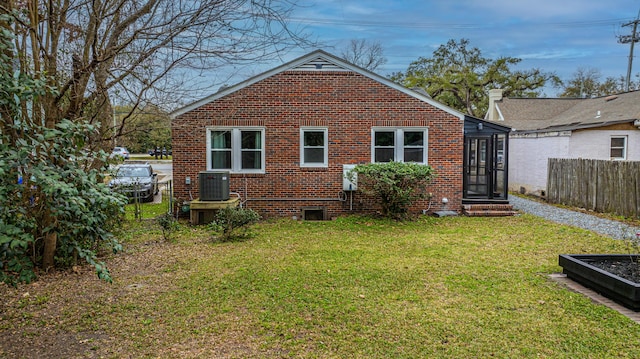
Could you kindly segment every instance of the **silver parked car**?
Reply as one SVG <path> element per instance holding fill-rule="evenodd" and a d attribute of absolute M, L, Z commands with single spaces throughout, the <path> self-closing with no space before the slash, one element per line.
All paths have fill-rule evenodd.
<path fill-rule="evenodd" d="M 132 199 L 139 199 L 140 201 L 149 202 L 153 201 L 154 196 L 159 192 L 157 173 L 154 173 L 151 164 L 124 164 L 118 167 L 114 178 L 109 183 L 110 188 L 126 195 Z"/>
<path fill-rule="evenodd" d="M 129 151 L 124 147 L 114 147 L 114 148 L 111 154 L 110 153 L 110 158 L 116 158 L 129 159 Z"/>

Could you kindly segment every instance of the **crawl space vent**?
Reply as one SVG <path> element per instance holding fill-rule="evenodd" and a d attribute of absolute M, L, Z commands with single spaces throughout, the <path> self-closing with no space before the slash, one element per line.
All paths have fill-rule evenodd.
<path fill-rule="evenodd" d="M 310 221 L 321 221 L 326 220 L 326 207 L 303 207 L 301 212 L 301 217 L 303 220 Z"/>

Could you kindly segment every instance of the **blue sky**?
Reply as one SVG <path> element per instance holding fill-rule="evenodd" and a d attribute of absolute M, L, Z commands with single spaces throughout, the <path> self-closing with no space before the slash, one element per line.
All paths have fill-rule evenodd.
<path fill-rule="evenodd" d="M 517 0 L 459 0 L 455 1 L 413 0 L 370 0 L 366 1 L 340 0 L 308 1 L 296 1 L 298 7 L 289 20 L 296 27 L 303 27 L 303 31 L 323 45 L 319 48 L 338 55 L 351 39 L 364 39 L 382 44 L 388 62 L 376 72 L 384 76 L 394 72 L 406 70 L 409 64 L 421 56 L 430 57 L 436 48 L 450 39 L 469 39 L 471 46 L 479 48 L 485 57 L 494 58 L 505 56 L 521 58 L 520 69 L 538 68 L 558 74 L 562 79 L 568 79 L 579 67 L 599 69 L 603 77 L 626 76 L 630 46 L 617 43 L 617 35 L 629 35 L 632 27 L 621 27 L 639 16 L 640 0 Z M 256 64 L 244 74 L 254 75 L 280 65 L 281 60 L 267 64 Z M 286 54 L 282 60 L 288 61 L 308 53 L 313 49 L 299 49 Z M 636 57 L 633 74 L 640 73 L 640 59 Z M 556 90 L 545 90 L 546 96 L 556 96 Z M 640 51 L 640 42 L 635 52 Z"/>

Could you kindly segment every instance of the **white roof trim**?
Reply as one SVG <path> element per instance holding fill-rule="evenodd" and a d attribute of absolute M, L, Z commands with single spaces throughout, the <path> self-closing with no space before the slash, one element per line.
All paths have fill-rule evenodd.
<path fill-rule="evenodd" d="M 175 111 L 170 114 L 171 118 L 175 118 L 185 113 L 251 85 L 282 72 L 289 71 L 351 71 L 362 75 L 431 105 L 437 108 L 457 117 L 464 122 L 464 114 L 426 96 L 394 82 L 386 78 L 347 62 L 322 50 L 317 50 L 306 55 L 268 71 L 232 86 L 225 88 L 218 92 L 187 105 Z"/>

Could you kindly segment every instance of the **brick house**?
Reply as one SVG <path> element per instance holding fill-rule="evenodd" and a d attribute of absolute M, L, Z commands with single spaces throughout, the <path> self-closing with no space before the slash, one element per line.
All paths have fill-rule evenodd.
<path fill-rule="evenodd" d="M 344 191 L 343 176 L 345 165 L 387 161 L 413 161 L 432 165 L 438 177 L 425 189 L 434 195 L 431 201 L 425 200 L 414 205 L 412 211 L 416 212 L 449 210 L 460 211 L 463 200 L 463 175 L 464 115 L 435 101 L 423 92 L 414 91 L 322 51 L 318 50 L 177 110 L 172 115 L 172 136 L 174 191 L 177 198 L 189 201 L 199 197 L 197 180 L 199 171 L 226 171 L 230 173 L 229 190 L 239 197 L 243 205 L 268 217 L 281 216 L 305 218 L 305 210 L 320 211 L 325 219 L 354 212 L 365 213 L 377 210 L 359 191 Z"/>

